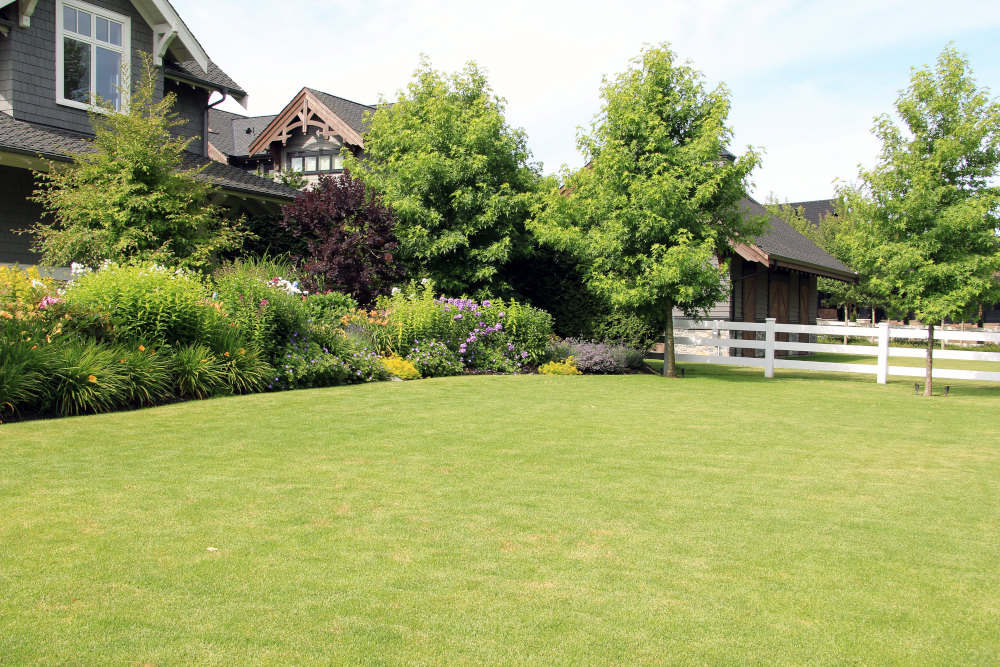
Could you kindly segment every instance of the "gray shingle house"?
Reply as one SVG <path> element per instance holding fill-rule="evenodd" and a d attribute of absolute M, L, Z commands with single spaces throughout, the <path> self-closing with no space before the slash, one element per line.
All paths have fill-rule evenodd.
<path fill-rule="evenodd" d="M 296 196 L 295 190 L 209 159 L 206 140 L 209 112 L 215 102 L 230 97 L 245 104 L 247 93 L 212 61 L 167 0 L 0 0 L 0 263 L 34 264 L 38 258 L 30 251 L 31 239 L 14 231 L 30 227 L 43 214 L 39 207 L 27 199 L 36 187 L 32 170 L 46 168 L 46 161 L 70 161 L 72 154 L 87 150 L 92 132 L 88 111 L 99 98 L 122 110 L 128 103 L 129 81 L 121 81 L 122 63 L 129 63 L 132 72 L 139 72 L 142 52 L 150 52 L 161 69 L 157 92 L 176 94 L 175 112 L 188 122 L 175 130 L 181 135 L 193 138 L 184 157 L 184 167 L 208 165 L 201 176 L 216 184 L 216 202 L 236 213 L 271 213 Z"/>

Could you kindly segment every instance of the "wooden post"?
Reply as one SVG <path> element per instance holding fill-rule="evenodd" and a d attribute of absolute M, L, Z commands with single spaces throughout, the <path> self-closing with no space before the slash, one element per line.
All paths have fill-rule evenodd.
<path fill-rule="evenodd" d="M 933 382 L 932 373 L 934 333 L 934 324 L 932 322 L 928 324 L 927 354 L 926 363 L 924 396 L 932 396 L 932 390 Z"/>
<path fill-rule="evenodd" d="M 889 328 L 889 324 L 884 322 L 878 325 L 879 332 L 878 339 L 877 383 L 882 384 L 887 384 L 890 335 Z"/>
<path fill-rule="evenodd" d="M 775 330 L 776 318 L 768 317 L 765 321 L 765 348 L 764 352 L 765 366 L 765 378 L 774 378 L 775 344 Z"/>

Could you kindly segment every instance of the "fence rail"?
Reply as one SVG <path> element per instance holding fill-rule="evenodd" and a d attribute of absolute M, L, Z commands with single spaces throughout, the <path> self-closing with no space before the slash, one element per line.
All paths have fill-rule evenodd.
<path fill-rule="evenodd" d="M 926 371 L 923 367 L 895 366 L 889 364 L 890 357 L 925 358 L 926 349 L 891 347 L 892 339 L 928 339 L 928 330 L 894 327 L 885 322 L 875 327 L 845 327 L 841 326 L 778 324 L 774 318 L 767 318 L 764 324 L 715 320 L 703 321 L 677 318 L 674 323 L 676 344 L 717 348 L 716 355 L 680 353 L 675 356 L 677 361 L 687 363 L 738 365 L 764 368 L 765 377 L 774 377 L 774 369 L 820 370 L 875 375 L 878 383 L 885 384 L 889 375 L 909 377 L 924 377 Z M 777 351 L 843 354 L 875 356 L 875 365 L 867 364 L 810 361 L 776 357 Z M 936 379 L 966 379 L 1000 382 L 1000 372 L 948 369 L 935 366 L 931 375 Z M 1000 362 L 1000 353 L 950 350 L 933 350 L 934 359 Z M 846 345 L 803 342 L 800 338 L 820 334 L 875 338 L 876 345 Z M 1000 333 L 946 331 L 943 335 L 950 341 L 969 341 L 1000 344 Z M 721 348 L 763 350 L 763 357 L 725 356 L 721 354 Z M 748 339 L 738 337 L 722 338 L 723 332 L 753 332 L 755 337 Z M 800 337 L 799 341 L 777 340 L 777 334 L 792 334 Z M 764 334 L 762 339 L 756 339 L 759 332 Z"/>

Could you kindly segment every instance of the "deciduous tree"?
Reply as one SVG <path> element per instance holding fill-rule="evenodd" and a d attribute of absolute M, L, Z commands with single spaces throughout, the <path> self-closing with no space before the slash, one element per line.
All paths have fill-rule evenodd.
<path fill-rule="evenodd" d="M 703 75 L 688 64 L 681 64 L 666 45 L 646 48 L 627 71 L 603 83 L 604 104 L 589 133 L 581 137 L 578 144 L 589 164 L 584 168 L 564 175 L 563 187 L 551 190 L 530 227 L 544 243 L 573 252 L 582 266 L 588 287 L 619 309 L 665 321 L 665 375 L 676 376 L 673 337 L 673 308 L 693 317 L 725 297 L 726 262 L 716 262 L 731 241 L 743 240 L 762 231 L 764 220 L 746 214 L 740 208 L 752 169 L 759 163 L 759 155 L 751 149 L 738 158 L 726 151 L 733 134 L 727 123 L 730 106 L 728 90 L 723 86 L 707 91 Z"/>
<path fill-rule="evenodd" d="M 856 270 L 869 276 L 874 289 L 885 295 L 889 310 L 898 315 L 914 314 L 928 329 L 925 395 L 932 395 L 934 324 L 946 318 L 960 319 L 972 316 L 982 303 L 998 300 L 997 274 L 1000 269 L 1000 239 L 997 235 L 1000 191 L 996 184 L 1000 162 L 1000 104 L 975 83 L 967 58 L 949 46 L 940 54 L 934 66 L 913 71 L 908 89 L 900 92 L 894 107 L 902 125 L 898 125 L 887 115 L 877 117 L 873 132 L 883 144 L 875 168 L 860 170 L 858 183 L 841 191 L 859 222 L 849 240 Z"/>
<path fill-rule="evenodd" d="M 443 291 L 454 294 L 494 295 L 508 291 L 501 269 L 524 251 L 529 239 L 524 229 L 535 194 L 539 168 L 531 162 L 524 131 L 510 127 L 504 116 L 504 100 L 495 96 L 484 73 L 473 62 L 460 72 L 450 76 L 435 70 L 424 59 L 407 88 L 393 105 L 380 105 L 372 117 L 365 137 L 365 154 L 362 159 L 346 155 L 345 166 L 374 190 L 380 192 L 399 217 L 396 232 L 400 243 L 399 258 L 412 275 L 430 277 Z"/>

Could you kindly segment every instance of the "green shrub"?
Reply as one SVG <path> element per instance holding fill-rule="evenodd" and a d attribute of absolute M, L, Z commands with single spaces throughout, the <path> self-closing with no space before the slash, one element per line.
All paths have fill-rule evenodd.
<path fill-rule="evenodd" d="M 362 326 L 368 323 L 380 350 L 398 354 L 405 354 L 417 339 L 434 339 L 447 342 L 457 347 L 457 341 L 461 340 L 469 328 L 466 323 L 455 320 L 434 293 L 433 284 L 428 281 L 422 285 L 412 282 L 404 289 L 394 288 L 391 296 L 378 297 L 377 308 L 381 316 L 369 322 L 359 321 Z"/>
<path fill-rule="evenodd" d="M 225 392 L 227 388 L 227 369 L 208 346 L 196 343 L 173 348 L 171 360 L 172 384 L 177 395 L 183 398 L 202 399 Z"/>
<path fill-rule="evenodd" d="M 656 326 L 647 318 L 637 315 L 612 311 L 601 316 L 592 323 L 589 334 L 583 337 L 599 342 L 608 343 L 618 343 L 632 349 L 648 351 L 657 340 L 662 337 L 662 331 L 658 331 Z"/>
<path fill-rule="evenodd" d="M 95 341 L 74 341 L 65 344 L 52 347 L 51 351 L 53 355 L 50 382 L 51 392 L 48 398 L 52 409 L 61 416 L 108 411 L 126 405 L 129 389 L 124 369 L 114 349 Z"/>
<path fill-rule="evenodd" d="M 358 305 L 356 300 L 350 295 L 332 291 L 309 294 L 303 302 L 308 316 L 315 324 L 331 324 L 339 322 L 344 316 L 357 309 Z"/>
<path fill-rule="evenodd" d="M 189 344 L 205 339 L 213 330 L 229 325 L 220 306 L 209 299 L 210 289 L 204 278 L 198 274 L 180 269 L 170 269 L 157 265 L 120 266 L 108 263 L 99 270 L 80 276 L 67 287 L 65 298 L 71 307 L 88 312 L 106 313 L 112 339 L 126 343 L 160 346 L 164 344 Z"/>
<path fill-rule="evenodd" d="M 259 350 L 263 359 L 276 367 L 280 357 L 281 350 L 292 333 L 307 330 L 309 314 L 303 300 L 304 296 L 298 290 L 290 265 L 273 260 L 249 260 L 230 263 L 217 270 L 214 275 L 216 294 L 231 319 L 239 329 L 244 342 Z"/>
<path fill-rule="evenodd" d="M 575 364 L 572 355 L 565 360 L 560 362 L 552 361 L 546 363 L 539 367 L 538 373 L 548 375 L 582 375 L 582 373 Z"/>
<path fill-rule="evenodd" d="M 391 355 L 382 359 L 382 363 L 388 373 L 393 376 L 405 380 L 411 380 L 420 379 L 421 375 L 412 362 L 397 355 Z"/>
<path fill-rule="evenodd" d="M 421 286 L 411 283 L 408 288 L 394 291 L 391 296 L 379 298 L 377 313 L 356 312 L 346 319 L 348 323 L 369 331 L 381 351 L 406 356 L 421 340 L 435 340 L 445 345 L 455 353 L 465 368 L 474 371 L 517 372 L 524 363 L 538 363 L 544 359 L 547 340 L 551 334 L 552 318 L 543 311 L 514 301 L 435 298 L 432 284 L 427 283 Z"/>

